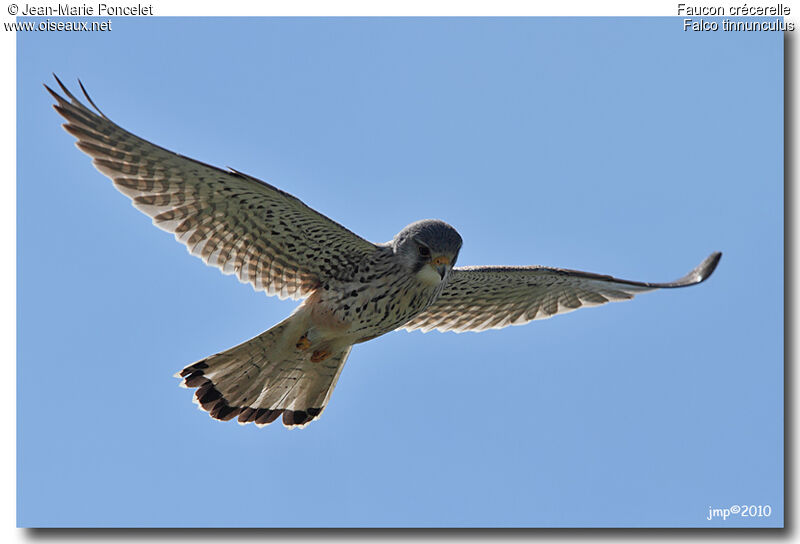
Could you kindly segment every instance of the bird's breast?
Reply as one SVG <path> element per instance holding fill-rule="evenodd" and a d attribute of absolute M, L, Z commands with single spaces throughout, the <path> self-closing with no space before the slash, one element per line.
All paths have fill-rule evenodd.
<path fill-rule="evenodd" d="M 318 292 L 315 314 L 325 317 L 325 322 L 333 324 L 342 323 L 342 331 L 355 337 L 360 340 L 390 332 L 406 322 L 430 305 L 438 294 L 438 286 L 425 282 L 421 282 L 412 275 L 403 276 L 387 274 L 371 282 L 345 282 L 325 285 Z"/>

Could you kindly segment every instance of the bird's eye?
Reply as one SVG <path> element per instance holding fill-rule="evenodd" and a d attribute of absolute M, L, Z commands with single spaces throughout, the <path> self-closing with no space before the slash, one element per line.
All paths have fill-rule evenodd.
<path fill-rule="evenodd" d="M 424 257 L 429 257 L 430 255 L 430 249 L 424 246 L 419 246 L 419 254 Z"/>

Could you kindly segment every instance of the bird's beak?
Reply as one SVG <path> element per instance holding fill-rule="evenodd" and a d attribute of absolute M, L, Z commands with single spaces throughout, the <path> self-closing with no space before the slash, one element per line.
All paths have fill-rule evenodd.
<path fill-rule="evenodd" d="M 448 269 L 451 268 L 451 262 L 449 257 L 442 255 L 435 257 L 431 262 L 431 267 L 432 265 L 439 275 L 441 279 L 444 279 Z"/>

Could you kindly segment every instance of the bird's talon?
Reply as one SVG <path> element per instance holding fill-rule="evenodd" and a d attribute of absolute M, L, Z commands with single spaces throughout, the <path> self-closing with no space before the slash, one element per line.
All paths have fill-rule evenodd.
<path fill-rule="evenodd" d="M 311 342 L 307 337 L 307 335 L 304 335 L 297 341 L 296 346 L 299 350 L 306 350 L 311 346 Z"/>
<path fill-rule="evenodd" d="M 314 351 L 311 357 L 311 362 L 318 363 L 323 361 L 331 356 L 331 352 L 324 350 L 318 350 Z"/>

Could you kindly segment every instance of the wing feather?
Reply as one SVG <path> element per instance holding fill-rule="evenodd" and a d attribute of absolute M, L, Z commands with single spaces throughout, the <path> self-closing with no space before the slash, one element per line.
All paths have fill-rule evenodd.
<path fill-rule="evenodd" d="M 112 180 L 116 188 L 131 199 L 134 207 L 151 217 L 156 226 L 171 233 L 195 256 L 259 290 L 285 298 L 303 298 L 333 273 L 341 274 L 376 250 L 376 246 L 307 206 L 297 198 L 251 176 L 232 170 L 226 171 L 174 153 L 131 134 L 108 119 L 95 105 L 84 89 L 84 95 L 96 112 L 84 105 L 56 78 L 65 98 L 44 85 L 57 102 L 53 107 L 67 122 L 63 127 L 77 139 L 76 145 L 92 158 L 96 168 Z"/>
<path fill-rule="evenodd" d="M 544 267 L 473 267 L 455 268 L 451 273 L 450 281 L 435 303 L 403 326 L 407 330 L 421 329 L 424 333 L 433 330 L 463 332 L 503 328 L 510 325 L 517 325 L 586 307 L 604 304 L 608 302 L 628 300 L 637 294 L 657 289 L 683 287 L 700 283 L 711 275 L 721 258 L 721 253 L 715 252 L 684 277 L 669 283 L 651 283 L 631 281 L 585 272 Z"/>

